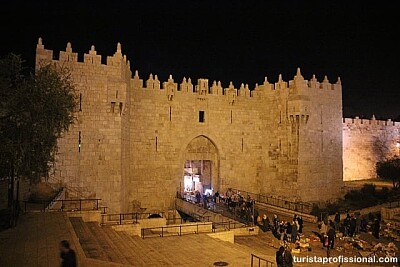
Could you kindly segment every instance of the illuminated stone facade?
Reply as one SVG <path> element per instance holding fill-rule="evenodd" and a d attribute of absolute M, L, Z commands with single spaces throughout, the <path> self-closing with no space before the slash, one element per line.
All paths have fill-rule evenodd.
<path fill-rule="evenodd" d="M 400 122 L 396 122 L 389 120 L 385 121 L 377 120 L 373 117 L 371 120 L 357 118 L 351 119 L 347 118 L 343 120 L 343 151 L 344 181 L 367 179 L 376 178 L 376 162 L 396 156 L 400 156 Z"/>
<path fill-rule="evenodd" d="M 235 89 L 232 83 L 224 89 L 220 82 L 210 82 L 206 79 L 191 80 L 185 78 L 179 84 L 171 77 L 162 83 L 155 74 L 143 81 L 136 72 L 132 74 L 129 62 L 122 53 L 119 43 L 114 56 L 108 56 L 104 65 L 93 45 L 88 54 L 84 54 L 83 62 L 78 62 L 78 57 L 68 42 L 66 50 L 60 52 L 58 59 L 54 59 L 52 50 L 46 50 L 39 38 L 36 53 L 36 67 L 45 62 L 58 63 L 70 68 L 80 101 L 77 121 L 59 141 L 59 149 L 52 179 L 60 180 L 72 189 L 77 188 L 83 192 L 94 193 L 113 211 L 130 212 L 137 203 L 148 209 L 172 209 L 176 192 L 182 188 L 185 160 L 212 160 L 211 181 L 213 189 L 223 192 L 230 187 L 256 193 L 266 193 L 289 200 L 304 201 L 323 201 L 340 196 L 343 182 L 342 141 L 342 88 L 340 79 L 331 84 L 326 77 L 320 82 L 314 77 L 306 81 L 298 69 L 293 79 L 287 82 L 280 77 L 276 83 L 270 83 L 267 79 L 251 91 L 247 84 Z"/>

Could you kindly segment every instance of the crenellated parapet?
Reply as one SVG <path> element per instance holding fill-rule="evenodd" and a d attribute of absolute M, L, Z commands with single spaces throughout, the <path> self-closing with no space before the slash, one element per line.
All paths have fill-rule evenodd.
<path fill-rule="evenodd" d="M 93 44 L 88 52 L 83 54 L 83 61 L 79 61 L 79 54 L 73 51 L 71 42 L 67 42 L 66 46 L 65 51 L 60 51 L 58 57 L 56 57 L 53 51 L 45 48 L 42 38 L 39 38 L 36 48 L 36 67 L 38 67 L 42 64 L 46 64 L 52 62 L 78 64 L 84 64 L 96 66 L 110 66 L 123 67 L 124 71 L 130 72 L 130 63 L 126 56 L 122 54 L 121 44 L 118 42 L 116 51 L 113 56 L 108 56 L 106 64 L 102 64 L 102 56 L 98 55 Z"/>
<path fill-rule="evenodd" d="M 191 79 L 185 77 L 179 84 L 174 82 L 173 87 L 170 83 L 170 79 L 164 82 L 160 81 L 157 75 L 150 74 L 143 88 L 143 82 L 137 74 L 132 75 L 130 71 L 130 63 L 126 56 L 122 52 L 121 44 L 117 43 L 116 52 L 111 56 L 107 56 L 105 65 L 102 62 L 102 56 L 98 55 L 94 45 L 91 46 L 89 51 L 83 55 L 83 61 L 81 61 L 78 53 L 73 51 L 72 44 L 68 42 L 64 51 L 60 51 L 57 59 L 53 51 L 45 48 L 41 38 L 39 38 L 36 50 L 36 63 L 40 64 L 43 62 L 56 62 L 74 64 L 83 64 L 95 66 L 102 66 L 122 68 L 121 76 L 124 77 L 128 74 L 130 74 L 129 78 L 136 89 L 140 88 L 152 90 L 159 90 L 168 89 L 166 94 L 170 94 L 171 88 L 176 92 L 190 93 L 204 95 L 228 95 L 228 98 L 251 98 L 255 97 L 258 98 L 276 93 L 280 95 L 283 91 L 291 94 L 302 95 L 312 94 L 315 89 L 326 91 L 334 91 L 341 95 L 341 81 L 339 77 L 336 83 L 330 83 L 326 75 L 320 83 L 316 78 L 314 74 L 310 80 L 304 79 L 300 72 L 300 68 L 298 68 L 296 74 L 291 81 L 285 81 L 280 73 L 276 83 L 268 82 L 267 76 L 262 84 L 256 84 L 254 88 L 250 88 L 248 84 L 241 83 L 240 88 L 231 88 L 231 84 L 224 88 L 220 81 L 213 81 L 210 86 L 209 80 L 205 78 L 198 79 L 197 84 L 193 84 Z"/>
<path fill-rule="evenodd" d="M 346 126 L 350 127 L 355 126 L 361 127 L 365 126 L 373 126 L 371 127 L 377 126 L 382 127 L 380 126 L 395 127 L 399 127 L 400 129 L 400 122 L 392 121 L 391 119 L 383 120 L 377 120 L 374 115 L 373 115 L 371 119 L 365 119 L 359 118 L 359 116 L 354 117 L 356 118 L 343 118 L 343 125 Z"/>

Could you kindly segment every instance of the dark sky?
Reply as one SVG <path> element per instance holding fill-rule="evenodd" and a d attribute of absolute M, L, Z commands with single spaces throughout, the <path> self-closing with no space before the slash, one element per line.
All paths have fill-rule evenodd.
<path fill-rule="evenodd" d="M 294 77 L 297 67 L 301 68 L 303 76 L 309 80 L 314 73 L 320 82 L 326 74 L 331 82 L 336 82 L 338 76 L 342 79 L 344 116 L 371 117 L 373 113 L 379 118 L 396 118 L 400 115 L 399 56 L 399 25 L 398 12 L 393 1 L 355 1 L 351 0 L 287 1 L 216 1 L 189 1 L 103 1 L 47 1 L 2 1 L 0 11 L 1 38 L 0 55 L 12 52 L 20 55 L 33 67 L 35 48 L 38 37 L 42 37 L 45 47 L 57 51 L 64 50 L 68 41 L 72 43 L 73 50 L 82 54 L 95 44 L 98 54 L 105 56 L 115 53 L 117 42 L 121 42 L 123 52 L 131 60 L 131 69 L 138 69 L 140 77 L 147 79 L 150 73 L 157 74 L 162 82 L 171 74 L 179 83 L 185 75 L 195 80 L 202 77 L 221 81 L 225 88 L 231 80 L 237 88 L 242 83 L 248 83 L 251 89 L 257 83 L 262 83 L 266 75 L 270 82 L 276 82 L 280 73 L 287 82 Z"/>

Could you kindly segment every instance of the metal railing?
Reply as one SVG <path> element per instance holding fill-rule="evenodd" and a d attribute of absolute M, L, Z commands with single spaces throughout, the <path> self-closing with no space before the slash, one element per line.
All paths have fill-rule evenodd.
<path fill-rule="evenodd" d="M 124 213 L 106 214 L 102 214 L 101 217 L 101 225 L 112 224 L 120 225 L 125 224 L 133 224 L 138 223 L 138 220 L 142 219 L 146 219 L 150 216 L 155 214 L 161 217 L 161 218 L 165 216 L 163 212 L 156 213 L 158 212 L 133 212 L 131 213 Z"/>
<path fill-rule="evenodd" d="M 188 224 L 172 225 L 158 227 L 142 228 L 141 231 L 141 235 L 142 239 L 144 239 L 147 232 L 147 236 L 157 236 L 161 237 L 175 235 L 181 236 L 184 234 L 198 234 L 199 232 L 199 226 L 210 225 L 210 230 L 208 231 L 201 231 L 204 232 L 213 232 L 212 222 L 206 222 L 208 223 L 203 222 L 205 223 Z M 187 231 L 183 231 L 181 230 L 187 228 L 195 228 L 195 230 Z M 177 229 L 176 232 L 167 231 L 165 231 L 169 229 Z M 155 231 L 159 233 L 154 234 Z"/>
<path fill-rule="evenodd" d="M 258 256 L 254 254 L 251 254 L 251 267 L 257 266 L 258 267 L 272 267 L 277 266 L 274 263 L 264 258 Z"/>
<path fill-rule="evenodd" d="M 23 201 L 24 205 L 24 211 L 26 212 L 30 210 L 39 210 L 43 212 L 50 211 L 83 211 L 98 210 L 102 210 L 102 213 L 106 213 L 107 207 L 101 206 L 99 204 L 100 199 L 94 198 L 96 199 L 69 199 L 63 200 L 43 201 L 39 202 Z M 60 203 L 61 204 L 59 208 L 54 208 L 48 209 L 50 203 L 52 204 L 56 204 Z"/>
<path fill-rule="evenodd" d="M 222 229 L 220 228 L 221 226 L 223 230 L 231 231 L 229 230 L 233 229 L 242 228 L 247 227 L 247 225 L 236 221 L 228 221 L 224 222 L 217 222 L 213 223 L 213 232 L 216 232 L 217 230 L 218 229 Z"/>
<path fill-rule="evenodd" d="M 176 198 L 186 202 L 192 205 L 197 206 L 201 209 L 203 209 L 207 212 L 214 214 L 219 214 L 228 218 L 232 220 L 235 220 L 248 226 L 252 225 L 254 224 L 253 215 L 254 217 L 254 212 L 253 208 L 246 210 L 243 214 L 240 212 L 241 208 L 237 206 L 233 207 L 229 207 L 227 203 L 223 202 L 217 204 L 217 203 L 210 202 L 209 204 L 213 204 L 205 210 L 203 203 L 200 205 L 189 200 L 181 197 Z M 188 215 L 198 221 L 209 221 L 212 215 L 199 215 L 195 213 L 186 210 L 176 205 L 177 209 L 180 210 Z M 254 201 L 251 202 L 251 207 L 254 207 Z M 218 206 L 218 208 L 215 207 Z"/>
<path fill-rule="evenodd" d="M 396 200 L 398 201 L 393 201 L 386 204 L 387 207 L 390 208 L 395 208 L 400 207 L 400 200 Z"/>
<path fill-rule="evenodd" d="M 174 235 L 181 236 L 184 234 L 197 234 L 201 232 L 206 233 L 210 233 L 210 232 L 214 233 L 218 231 L 218 229 L 222 229 L 224 231 L 229 231 L 233 229 L 248 227 L 240 222 L 230 221 L 220 222 L 219 223 L 209 222 L 191 223 L 175 225 L 170 225 L 157 227 L 141 228 L 141 237 L 144 239 L 146 235 L 148 236 L 155 236 L 159 237 L 170 236 Z M 210 225 L 210 230 L 203 229 L 199 232 L 199 226 L 203 226 L 206 225 Z M 187 231 L 182 231 L 182 229 L 185 230 L 185 228 L 195 228 L 195 230 Z M 176 232 L 172 231 L 165 231 L 168 229 L 177 229 Z"/>
<path fill-rule="evenodd" d="M 308 214 L 311 213 L 313 206 L 311 203 L 297 202 L 295 202 L 275 197 L 269 195 L 253 193 L 241 190 L 236 189 L 232 189 L 232 191 L 236 193 L 240 192 L 242 196 L 246 197 L 248 195 L 253 199 L 258 202 L 267 204 L 281 208 Z"/>

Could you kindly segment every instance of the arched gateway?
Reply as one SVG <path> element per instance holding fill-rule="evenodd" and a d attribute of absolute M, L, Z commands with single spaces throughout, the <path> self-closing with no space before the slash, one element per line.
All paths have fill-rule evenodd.
<path fill-rule="evenodd" d="M 184 161 L 182 165 L 182 178 L 179 186 L 179 190 L 182 195 L 194 195 L 195 191 L 198 191 L 202 194 L 208 193 L 212 194 L 220 189 L 219 168 L 219 154 L 216 146 L 207 136 L 200 135 L 191 140 L 185 149 L 183 157 Z"/>

